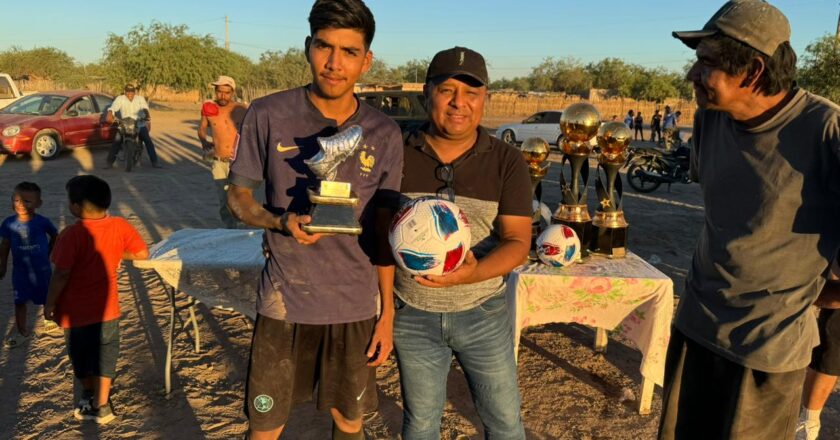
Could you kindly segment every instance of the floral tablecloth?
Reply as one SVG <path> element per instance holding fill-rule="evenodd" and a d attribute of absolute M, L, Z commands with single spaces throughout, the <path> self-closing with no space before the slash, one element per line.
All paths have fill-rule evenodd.
<path fill-rule="evenodd" d="M 673 309 L 673 281 L 635 254 L 629 253 L 626 258 L 616 259 L 594 256 L 585 262 L 564 268 L 553 268 L 540 263 L 533 263 L 521 266 L 513 271 L 508 279 L 508 296 L 510 304 L 517 304 L 512 310 L 517 347 L 522 329 L 531 326 L 555 322 L 572 322 L 605 329 L 612 329 L 631 340 L 642 353 L 641 374 L 659 385 L 663 383 L 665 359 L 670 332 Z"/>

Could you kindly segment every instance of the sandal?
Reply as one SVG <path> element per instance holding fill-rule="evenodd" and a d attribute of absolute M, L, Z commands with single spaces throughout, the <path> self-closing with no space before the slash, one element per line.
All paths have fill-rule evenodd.
<path fill-rule="evenodd" d="M 57 323 L 53 321 L 44 319 L 42 332 L 48 334 L 53 334 L 60 333 L 61 329 Z"/>
<path fill-rule="evenodd" d="M 15 332 L 7 338 L 5 342 L 5 346 L 10 349 L 16 348 L 21 345 L 26 341 L 28 337 L 16 332 Z"/>

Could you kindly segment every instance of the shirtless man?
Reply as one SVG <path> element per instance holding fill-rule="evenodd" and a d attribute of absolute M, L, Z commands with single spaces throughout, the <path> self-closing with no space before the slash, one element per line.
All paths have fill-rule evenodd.
<path fill-rule="evenodd" d="M 231 163 L 235 155 L 235 148 L 239 127 L 247 109 L 245 105 L 234 101 L 235 91 L 235 82 L 233 78 L 224 75 L 218 77 L 217 81 L 211 84 L 215 87 L 215 99 L 204 102 L 201 112 L 201 120 L 198 130 L 198 136 L 206 156 L 212 156 L 211 171 L 216 188 L 220 206 L 219 212 L 222 221 L 226 228 L 237 229 L 238 222 L 233 216 L 227 206 L 228 177 Z M 212 140 L 207 137 L 207 126 L 211 128 L 213 136 Z"/>

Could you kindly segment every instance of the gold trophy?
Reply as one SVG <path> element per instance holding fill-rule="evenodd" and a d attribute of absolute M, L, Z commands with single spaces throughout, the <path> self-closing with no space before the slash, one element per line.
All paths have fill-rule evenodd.
<path fill-rule="evenodd" d="M 620 121 L 604 123 L 600 128 L 597 135 L 597 141 L 601 151 L 598 157 L 599 166 L 596 181 L 596 192 L 598 196 L 599 204 L 593 222 L 594 230 L 590 250 L 594 253 L 615 257 L 624 257 L 626 253 L 627 230 L 628 226 L 621 208 L 622 188 L 622 181 L 618 178 L 620 169 L 626 160 L 626 152 L 632 138 L 632 134 L 629 128 Z M 602 178 L 601 168 L 606 176 L 606 186 Z"/>
<path fill-rule="evenodd" d="M 592 220 L 587 209 L 587 186 L 589 171 L 588 161 L 592 146 L 589 141 L 596 135 L 601 122 L 600 114 L 592 104 L 582 102 L 571 105 L 564 110 L 560 120 L 560 126 L 563 136 L 561 143 L 561 148 L 563 152 L 563 159 L 562 166 L 568 160 L 571 171 L 569 181 L 566 180 L 565 173 L 561 169 L 560 180 L 562 195 L 562 203 L 558 209 L 553 215 L 553 223 L 559 223 L 571 227 L 577 234 L 581 243 L 581 256 L 585 257 L 589 255 L 587 250 L 591 239 L 592 229 Z"/>
<path fill-rule="evenodd" d="M 311 213 L 312 220 L 310 224 L 301 225 L 301 229 L 308 233 L 331 233 L 357 235 L 361 234 L 362 228 L 355 216 L 354 207 L 359 203 L 359 198 L 351 189 L 351 183 L 335 181 L 339 165 L 345 160 L 352 156 L 363 140 L 361 126 L 355 125 L 330 137 L 316 139 L 321 149 L 316 155 L 303 161 L 320 180 L 318 189 L 308 188 L 309 200 L 315 205 Z"/>
<path fill-rule="evenodd" d="M 551 164 L 549 163 L 544 164 L 548 158 L 549 154 L 549 146 L 547 142 L 541 138 L 533 137 L 525 140 L 520 148 L 521 153 L 528 164 L 531 181 L 531 189 L 533 200 L 534 213 L 532 219 L 532 233 L 531 248 L 534 249 L 535 240 L 541 231 L 540 200 L 535 193 L 536 189 L 540 182 L 545 176 Z"/>

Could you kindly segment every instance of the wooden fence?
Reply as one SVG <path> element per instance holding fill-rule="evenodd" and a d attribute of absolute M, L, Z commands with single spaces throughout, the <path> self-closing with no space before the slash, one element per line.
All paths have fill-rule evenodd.
<path fill-rule="evenodd" d="M 491 92 L 484 111 L 485 116 L 502 117 L 526 117 L 539 111 L 552 110 L 560 110 L 572 104 L 586 100 L 578 96 L 555 93 L 542 93 Z M 667 99 L 663 102 L 641 101 L 625 98 L 603 98 L 595 96 L 590 101 L 600 111 L 603 120 L 609 120 L 613 115 L 622 121 L 628 110 L 641 111 L 647 124 L 656 109 L 663 113 L 665 105 L 669 105 L 673 111 L 682 111 L 681 122 L 684 124 L 692 122 L 696 106 L 694 101 Z M 197 103 L 213 97 L 212 89 L 197 90 L 178 92 L 163 86 L 141 90 L 141 94 L 150 100 L 166 102 Z M 20 81 L 18 85 L 23 91 L 38 91 L 57 90 L 65 88 L 62 84 L 50 80 L 34 79 L 27 81 Z M 237 90 L 238 97 L 245 102 L 250 102 L 257 98 L 278 91 L 274 89 L 244 85 Z M 103 81 L 91 81 L 83 88 L 95 91 L 109 92 Z M 118 95 L 122 91 L 115 91 Z"/>
<path fill-rule="evenodd" d="M 602 119 L 608 120 L 615 115 L 621 121 L 631 108 L 635 113 L 642 112 L 645 123 L 649 123 L 655 109 L 659 109 L 664 115 L 664 105 L 669 105 L 673 111 L 681 111 L 681 122 L 693 121 L 696 104 L 692 101 L 673 99 L 668 99 L 663 102 L 642 101 L 626 98 L 594 98 L 588 101 L 576 95 L 554 94 L 522 94 L 505 92 L 507 93 L 491 93 L 484 112 L 486 116 L 518 116 L 525 117 L 540 111 L 553 110 L 561 110 L 574 103 L 587 101 L 593 104 L 600 112 Z"/>

